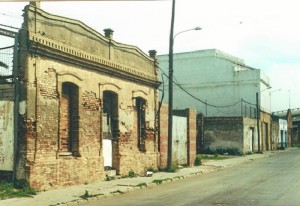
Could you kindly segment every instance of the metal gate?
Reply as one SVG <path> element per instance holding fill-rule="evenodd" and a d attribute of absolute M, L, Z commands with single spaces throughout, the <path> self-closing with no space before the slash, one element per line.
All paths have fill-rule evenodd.
<path fill-rule="evenodd" d="M 173 135 L 172 140 L 173 138 L 172 147 L 172 158 L 173 162 L 175 162 L 180 165 L 185 165 L 188 163 L 187 158 L 188 147 L 187 146 L 187 117 L 173 116 L 173 127 L 172 131 Z"/>

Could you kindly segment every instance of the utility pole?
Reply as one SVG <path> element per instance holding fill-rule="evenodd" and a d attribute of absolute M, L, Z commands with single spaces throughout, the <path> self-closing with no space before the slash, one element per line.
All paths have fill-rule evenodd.
<path fill-rule="evenodd" d="M 257 115 L 256 113 L 257 123 L 257 127 L 258 143 L 258 152 L 262 151 L 260 149 L 260 110 L 258 97 L 259 93 L 257 91 L 256 93 L 256 111 Z"/>
<path fill-rule="evenodd" d="M 174 42 L 173 34 L 174 30 L 175 10 L 175 0 L 172 0 L 172 8 L 171 27 L 170 31 L 169 48 L 169 96 L 168 119 L 168 149 L 167 164 L 167 168 L 168 170 L 171 169 L 172 163 L 172 138 L 173 116 L 173 46 Z"/>

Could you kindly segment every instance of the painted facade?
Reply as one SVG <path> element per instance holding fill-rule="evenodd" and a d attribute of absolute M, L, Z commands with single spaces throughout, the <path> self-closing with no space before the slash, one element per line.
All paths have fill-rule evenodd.
<path fill-rule="evenodd" d="M 259 93 L 258 102 L 262 110 L 270 113 L 270 94 L 267 88 L 270 87 L 270 80 L 261 70 L 245 65 L 244 60 L 225 53 L 216 49 L 209 50 L 203 50 L 174 54 L 174 98 L 174 108 L 179 109 L 187 107 L 190 108 L 197 108 L 197 113 L 202 113 L 206 116 L 246 116 L 251 118 L 255 117 L 256 105 L 256 93 Z M 159 64 L 163 73 L 168 74 L 168 55 L 158 55 Z M 168 97 L 168 91 L 165 89 L 165 97 Z M 168 98 L 164 98 L 164 102 L 168 102 Z M 168 88 L 166 84 L 165 88 Z"/>
<path fill-rule="evenodd" d="M 270 94 L 268 90 L 270 87 L 270 80 L 261 70 L 253 68 L 245 64 L 244 60 L 225 53 L 216 49 L 203 50 L 174 54 L 174 74 L 173 99 L 174 108 L 177 109 L 188 107 L 196 108 L 198 114 L 202 113 L 206 117 L 220 119 L 234 117 L 250 118 L 253 123 L 259 116 L 259 124 L 251 124 L 255 134 L 255 142 L 260 142 L 260 150 L 270 150 L 271 145 L 270 130 L 271 121 L 270 112 Z M 259 150 L 256 144 L 253 148 L 248 145 L 252 136 L 243 136 L 251 132 L 245 132 L 241 129 L 236 147 L 242 152 L 253 151 Z M 158 55 L 159 64 L 163 74 L 168 75 L 168 55 Z M 207 130 L 204 126 L 203 131 L 198 127 L 198 144 L 202 144 L 199 136 L 207 134 Z M 168 92 L 165 88 L 165 97 L 168 96 Z M 226 142 L 223 140 L 224 147 L 228 146 Z M 168 98 L 164 98 L 163 102 L 168 102 Z M 197 145 L 199 151 L 203 145 Z M 245 137 L 245 142 L 243 142 L 241 137 Z M 168 89 L 168 84 L 163 86 Z M 257 115 L 257 107 L 260 111 Z M 209 118 L 204 118 L 204 125 L 206 120 Z M 239 145 L 241 141 L 244 145 Z M 221 143 L 216 146 L 220 147 Z M 247 127 L 247 123 L 243 126 Z"/>

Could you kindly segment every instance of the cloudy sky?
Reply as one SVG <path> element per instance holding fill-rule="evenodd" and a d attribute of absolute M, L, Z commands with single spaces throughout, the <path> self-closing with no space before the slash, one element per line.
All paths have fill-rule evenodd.
<path fill-rule="evenodd" d="M 174 33 L 195 27 L 200 26 L 203 30 L 187 32 L 176 37 L 174 52 L 180 52 L 215 48 L 243 59 L 247 65 L 261 70 L 271 79 L 272 105 L 272 111 L 284 110 L 290 107 L 295 108 L 300 107 L 300 97 L 298 93 L 300 87 L 297 83 L 300 79 L 300 29 L 299 24 L 300 16 L 298 0 L 187 0 L 176 0 L 176 12 Z M 46 11 L 55 14 L 77 19 L 103 34 L 103 29 L 111 27 L 114 31 L 114 39 L 119 42 L 137 46 L 147 53 L 151 49 L 157 50 L 158 54 L 168 54 L 168 46 L 171 17 L 172 0 L 162 1 L 78 1 L 74 2 L 68 1 L 41 2 L 41 8 Z M 20 27 L 22 20 L 22 9 L 28 2 L 0 2 L 0 24 Z"/>

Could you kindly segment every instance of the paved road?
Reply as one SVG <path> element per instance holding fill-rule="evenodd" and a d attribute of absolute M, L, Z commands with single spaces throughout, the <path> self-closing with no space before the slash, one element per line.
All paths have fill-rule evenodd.
<path fill-rule="evenodd" d="M 108 198 L 90 202 L 84 205 L 95 206 L 166 206 L 170 205 L 174 206 L 191 205 L 214 205 L 218 206 L 229 205 L 247 205 L 264 206 L 268 205 L 277 206 L 296 206 L 300 205 L 300 149 L 295 149 L 272 157 L 256 160 L 249 163 L 245 163 L 216 172 L 193 177 L 180 181 L 165 184 L 157 187 L 145 189 Z"/>

